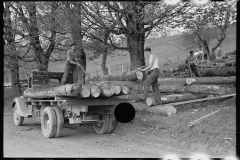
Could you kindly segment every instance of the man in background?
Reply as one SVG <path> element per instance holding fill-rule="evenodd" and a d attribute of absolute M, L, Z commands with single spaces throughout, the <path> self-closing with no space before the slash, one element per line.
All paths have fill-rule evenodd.
<path fill-rule="evenodd" d="M 200 75 L 198 71 L 196 65 L 197 67 L 197 58 L 193 56 L 194 54 L 194 53 L 191 49 L 190 54 L 190 56 L 188 56 L 185 62 L 186 63 L 189 65 L 190 65 L 190 71 L 189 71 L 191 75 L 191 70 L 195 75 L 196 77 L 200 77 Z"/>
<path fill-rule="evenodd" d="M 79 53 L 78 55 L 75 48 L 76 44 L 77 43 L 73 43 L 72 45 L 71 43 L 70 49 L 67 53 L 67 57 L 64 73 L 61 84 L 64 85 L 68 83 L 67 80 L 67 78 L 72 71 L 73 75 L 73 83 L 77 83 L 78 81 L 77 65 L 78 65 L 80 64 L 76 62 L 76 59 L 79 59 Z"/>

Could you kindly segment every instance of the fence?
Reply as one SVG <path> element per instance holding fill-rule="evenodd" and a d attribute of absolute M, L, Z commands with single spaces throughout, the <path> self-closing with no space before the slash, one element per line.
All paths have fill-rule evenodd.
<path fill-rule="evenodd" d="M 107 67 L 109 70 L 109 74 L 121 74 L 121 73 L 130 71 L 130 64 L 122 64 L 120 65 L 115 65 L 113 66 L 107 65 Z M 167 60 L 162 63 L 160 64 L 164 65 L 166 62 L 169 63 L 168 59 L 169 60 L 173 63 L 178 62 L 182 60 L 185 60 L 186 58 L 187 57 L 183 57 L 178 55 L 176 57 L 172 59 L 165 58 L 163 59 Z M 94 68 L 96 69 L 89 71 L 89 72 L 92 77 L 95 76 L 103 75 L 103 73 L 101 67 L 97 68 Z M 226 54 L 234 51 L 235 49 L 236 51 L 236 48 L 232 46 L 233 47 L 229 47 L 226 49 L 224 50 L 223 48 L 223 54 Z"/>

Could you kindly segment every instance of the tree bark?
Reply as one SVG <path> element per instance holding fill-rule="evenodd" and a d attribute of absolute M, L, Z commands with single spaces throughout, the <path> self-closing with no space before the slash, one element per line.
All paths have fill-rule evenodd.
<path fill-rule="evenodd" d="M 199 72 L 202 77 L 207 77 L 220 76 L 225 77 L 232 76 L 236 76 L 236 67 L 223 67 L 225 68 L 217 69 L 201 69 Z"/>
<path fill-rule="evenodd" d="M 190 100 L 194 99 L 198 99 L 207 97 L 207 95 L 206 94 L 194 95 L 196 94 L 186 93 L 184 94 L 176 94 L 164 96 L 161 97 L 161 100 L 163 104 L 175 102 Z M 149 107 L 154 105 L 155 103 L 156 105 L 156 101 L 154 97 L 148 97 L 146 101 L 147 106 L 149 106 Z"/>
<path fill-rule="evenodd" d="M 81 97 L 80 93 L 82 89 L 82 86 L 81 86 L 77 83 L 73 84 L 69 84 L 58 86 L 54 86 L 46 88 L 38 89 L 26 89 L 23 94 L 25 96 L 23 97 L 36 98 L 50 98 L 54 97 L 58 95 L 59 96 L 68 96 L 75 97 L 79 96 Z"/>
<path fill-rule="evenodd" d="M 93 77 L 92 80 L 95 81 L 131 81 L 142 80 L 143 78 L 143 73 L 140 71 L 129 71 L 131 72 L 127 72 L 117 75 L 108 75 L 97 77 Z"/>
<path fill-rule="evenodd" d="M 186 78 L 186 83 L 187 85 L 196 84 L 221 84 L 236 83 L 236 76 L 232 76 L 228 77 L 203 77 L 199 78 L 199 77 L 190 78 Z"/>
<path fill-rule="evenodd" d="M 76 49 L 78 52 L 80 59 L 79 63 L 86 72 L 86 55 L 82 45 L 82 41 L 83 37 L 82 35 L 81 20 L 81 7 L 80 3 L 82 2 L 70 2 L 74 4 L 74 7 L 72 8 L 70 8 L 70 4 L 67 5 L 68 11 L 69 16 L 71 33 L 73 41 L 74 42 L 76 43 Z M 78 66 L 77 65 L 78 77 L 78 83 L 84 85 L 85 83 L 85 74 L 83 70 Z"/>
<path fill-rule="evenodd" d="M 159 86 L 160 92 L 163 93 L 184 93 L 189 92 L 189 93 L 206 94 L 214 94 L 221 95 L 225 93 L 225 89 L 224 88 L 217 85 L 210 85 L 196 84 L 192 84 L 194 85 L 187 86 L 173 85 L 169 85 Z"/>
<path fill-rule="evenodd" d="M 7 53 L 5 53 L 4 61 L 7 61 L 8 65 L 9 69 L 10 67 L 11 76 L 12 88 L 16 96 L 18 96 L 22 95 L 21 85 L 19 79 L 19 71 L 18 58 L 18 54 L 16 50 L 15 41 L 15 39 L 13 33 L 11 19 L 11 13 L 9 9 L 10 7 L 9 2 L 3 2 L 5 3 L 4 14 L 4 22 L 5 26 L 4 27 L 5 31 L 4 33 L 5 41 L 3 42 L 6 42 L 5 45 Z"/>
<path fill-rule="evenodd" d="M 102 70 L 104 75 L 108 75 L 109 73 L 108 72 L 108 68 L 106 67 L 106 63 L 108 51 L 107 46 L 104 46 L 104 48 L 102 60 L 102 66 L 101 64 Z M 104 34 L 104 43 L 107 44 L 107 39 L 109 36 L 109 31 L 105 31 L 107 32 Z"/>
<path fill-rule="evenodd" d="M 132 2 L 126 9 L 132 10 L 137 12 L 128 12 L 126 13 L 128 18 L 126 22 L 127 28 L 129 28 L 129 34 L 125 34 L 125 35 L 127 38 L 127 47 L 130 47 L 129 54 L 130 52 L 130 60 L 131 64 L 130 69 L 133 70 L 139 67 L 144 66 L 145 66 L 144 51 L 145 36 L 144 29 L 143 18 L 145 17 L 141 16 L 144 14 L 144 5 L 140 2 Z"/>

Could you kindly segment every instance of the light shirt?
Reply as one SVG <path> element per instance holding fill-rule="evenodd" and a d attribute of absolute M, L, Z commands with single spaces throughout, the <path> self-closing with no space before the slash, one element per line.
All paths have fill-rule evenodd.
<path fill-rule="evenodd" d="M 71 49 L 67 52 L 67 61 L 72 61 L 76 62 L 75 58 L 78 58 L 79 57 L 78 54 Z"/>
<path fill-rule="evenodd" d="M 194 57 L 188 56 L 185 62 L 186 63 L 194 63 L 192 64 L 196 63 L 197 58 L 193 56 Z"/>
<path fill-rule="evenodd" d="M 156 55 L 152 54 L 150 54 L 149 63 L 149 65 L 151 61 L 153 61 L 153 65 L 151 69 L 152 70 L 156 68 L 159 68 L 158 63 L 158 57 Z"/>

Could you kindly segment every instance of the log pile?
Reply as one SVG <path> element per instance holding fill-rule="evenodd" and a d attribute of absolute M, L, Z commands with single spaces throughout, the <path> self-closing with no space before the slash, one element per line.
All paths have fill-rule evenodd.
<path fill-rule="evenodd" d="M 128 87 L 123 85 L 114 85 L 108 82 L 99 82 L 99 83 L 80 85 L 76 83 L 75 84 L 57 85 L 46 88 L 46 87 L 35 89 L 29 88 L 24 91 L 23 96 L 26 98 L 53 98 L 56 96 L 65 96 L 81 98 L 89 98 L 87 97 L 95 98 L 102 97 L 102 98 L 106 97 L 110 97 L 118 95 L 122 95 L 129 94 L 129 92 L 130 92 Z"/>
<path fill-rule="evenodd" d="M 197 99 L 204 98 L 210 96 L 220 96 L 220 95 L 236 93 L 236 85 L 235 87 L 236 80 L 236 76 L 233 76 L 229 77 L 205 77 L 183 78 L 179 78 L 175 80 L 178 81 L 182 82 L 185 78 L 185 84 L 181 83 L 174 85 L 160 85 L 159 88 L 161 93 L 166 94 L 172 94 L 170 95 L 165 95 L 161 97 L 162 102 L 163 104 L 167 103 L 183 101 Z M 151 97 L 147 98 L 146 103 L 148 106 L 152 106 L 156 105 L 156 101 L 153 96 L 149 96 Z M 173 82 L 169 82 L 170 84 Z M 173 81 L 172 78 L 171 81 Z"/>

